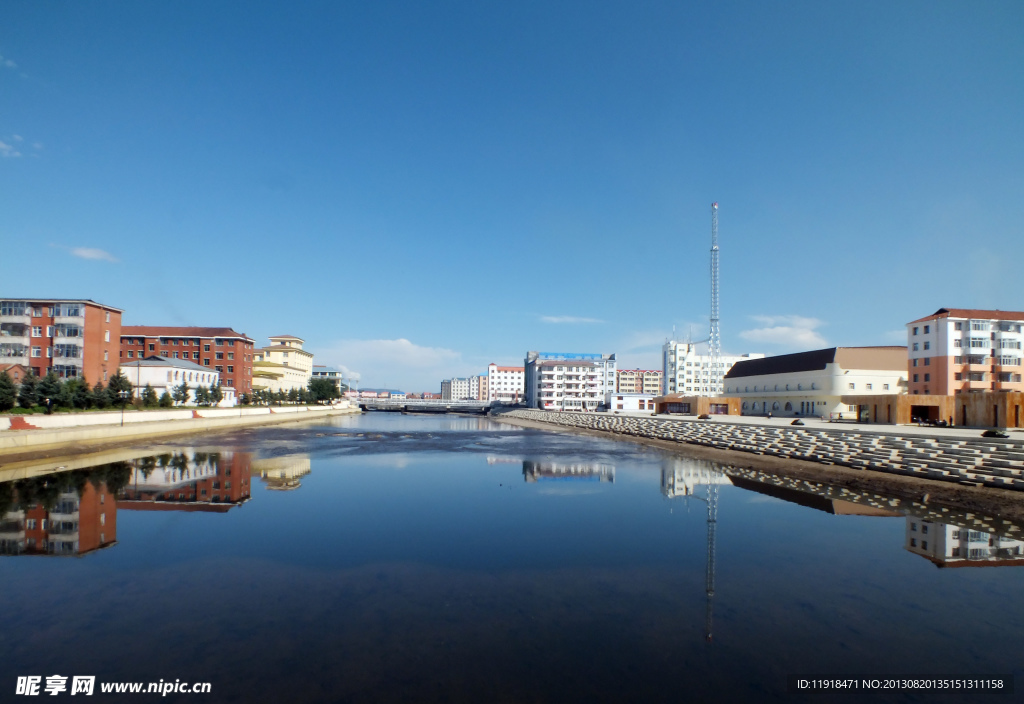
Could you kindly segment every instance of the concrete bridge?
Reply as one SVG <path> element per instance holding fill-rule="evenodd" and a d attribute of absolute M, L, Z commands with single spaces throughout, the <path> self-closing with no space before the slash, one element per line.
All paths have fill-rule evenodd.
<path fill-rule="evenodd" d="M 359 405 L 363 410 L 368 411 L 427 413 L 469 413 L 486 414 L 497 403 L 488 401 L 461 400 L 411 399 L 382 399 L 359 399 Z"/>

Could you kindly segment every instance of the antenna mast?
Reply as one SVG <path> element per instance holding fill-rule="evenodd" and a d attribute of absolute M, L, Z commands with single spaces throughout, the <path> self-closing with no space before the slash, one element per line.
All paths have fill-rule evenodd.
<path fill-rule="evenodd" d="M 719 385 L 722 380 L 720 324 L 719 311 L 719 291 L 720 287 L 719 268 L 718 217 L 718 203 L 714 202 L 711 207 L 712 225 L 711 268 L 711 299 L 710 322 L 709 351 L 711 359 L 712 396 L 719 395 Z"/>

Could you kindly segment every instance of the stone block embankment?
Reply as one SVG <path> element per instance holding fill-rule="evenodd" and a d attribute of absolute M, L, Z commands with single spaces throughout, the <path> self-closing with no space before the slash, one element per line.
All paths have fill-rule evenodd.
<path fill-rule="evenodd" d="M 649 418 L 587 413 L 556 412 L 520 409 L 500 414 L 525 420 L 752 453 L 890 473 L 974 485 L 1024 490 L 1024 445 L 1010 440 L 926 437 L 887 433 L 807 428 L 796 426 L 764 426 L 730 423 L 726 421 L 653 417 Z"/>

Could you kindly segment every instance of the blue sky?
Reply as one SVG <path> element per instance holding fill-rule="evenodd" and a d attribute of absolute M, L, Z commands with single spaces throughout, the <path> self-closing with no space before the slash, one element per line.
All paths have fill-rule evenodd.
<path fill-rule="evenodd" d="M 726 351 L 779 353 L 822 346 L 901 343 L 904 323 L 943 306 L 1024 309 L 1018 271 L 1024 248 L 1024 2 L 918 2 L 515 2 L 240 3 L 7 2 L 0 12 L 0 235 L 4 261 L 0 296 L 82 297 L 122 307 L 126 324 L 229 325 L 263 343 L 268 334 L 299 334 L 320 361 L 361 371 L 364 385 L 436 390 L 442 377 L 480 372 L 488 362 L 520 363 L 527 350 L 617 352 L 621 366 L 658 367 L 660 344 L 674 327 L 707 336 L 710 202 L 720 202 L 723 340 Z"/>

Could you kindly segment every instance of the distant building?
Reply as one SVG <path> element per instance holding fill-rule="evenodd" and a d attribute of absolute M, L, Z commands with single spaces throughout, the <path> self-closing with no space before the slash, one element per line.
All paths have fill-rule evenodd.
<path fill-rule="evenodd" d="M 487 382 L 487 394 L 484 400 L 513 404 L 522 402 L 525 396 L 525 374 L 524 367 L 502 366 L 492 363 L 488 365 Z"/>
<path fill-rule="evenodd" d="M 313 372 L 313 354 L 303 349 L 304 339 L 289 335 L 269 336 L 270 346 L 254 350 L 253 371 L 253 389 L 258 390 L 267 390 L 275 392 L 284 392 L 307 388 Z"/>
<path fill-rule="evenodd" d="M 725 395 L 741 399 L 741 413 L 757 415 L 770 413 L 781 416 L 818 416 L 831 417 L 839 413 L 855 419 L 859 407 L 844 402 L 842 396 L 887 395 L 900 392 L 906 388 L 906 348 L 895 346 L 880 347 L 839 347 L 740 361 L 733 365 L 725 378 Z"/>
<path fill-rule="evenodd" d="M 223 513 L 250 500 L 251 453 L 224 451 L 210 453 L 190 450 L 171 455 L 140 458 L 132 461 L 133 466 L 131 479 L 119 498 L 118 507 L 125 510 L 211 512 Z"/>
<path fill-rule="evenodd" d="M 469 378 L 453 378 L 451 379 L 442 381 L 441 388 L 441 398 L 444 400 L 468 400 L 473 399 L 479 387 L 474 388 L 474 385 Z"/>
<path fill-rule="evenodd" d="M 298 489 L 301 485 L 300 478 L 311 473 L 311 461 L 309 455 L 300 454 L 252 460 L 251 465 L 251 474 L 259 477 L 263 482 L 268 490 L 277 491 L 290 491 Z"/>
<path fill-rule="evenodd" d="M 391 391 L 393 392 L 388 392 L 387 397 L 393 400 L 402 400 L 407 398 L 407 394 L 405 392 L 397 391 Z"/>
<path fill-rule="evenodd" d="M 28 373 L 29 369 L 27 366 L 20 364 L 8 364 L 0 363 L 0 372 L 6 371 L 10 378 L 16 385 L 20 384 L 26 374 Z"/>
<path fill-rule="evenodd" d="M 189 399 L 186 404 L 194 403 L 196 390 L 200 386 L 206 387 L 217 386 L 219 382 L 219 374 L 208 367 L 204 367 L 189 361 L 156 356 L 121 364 L 121 372 L 133 385 L 133 397 L 140 398 L 146 386 L 151 386 L 159 397 L 164 391 L 171 395 L 183 382 L 189 386 Z M 222 387 L 223 398 L 219 405 L 223 407 L 232 407 L 236 405 L 235 389 L 228 387 Z"/>
<path fill-rule="evenodd" d="M 523 475 L 525 483 L 546 482 L 584 482 L 613 483 L 615 479 L 615 466 L 599 463 L 571 463 L 523 460 Z"/>
<path fill-rule="evenodd" d="M 724 393 L 722 380 L 736 362 L 747 360 L 765 358 L 763 353 L 751 353 L 740 355 L 722 354 L 719 367 L 713 368 L 714 363 L 710 355 L 699 351 L 696 343 L 675 341 L 667 341 L 663 346 L 663 393 L 700 396 L 709 396 Z"/>
<path fill-rule="evenodd" d="M 311 375 L 311 379 L 324 379 L 336 382 L 339 391 L 343 389 L 343 372 L 335 368 L 322 365 L 313 365 Z"/>
<path fill-rule="evenodd" d="M 68 379 L 84 377 L 91 385 L 98 381 L 106 382 L 115 374 L 118 364 L 118 344 L 121 333 L 122 310 L 88 300 L 76 299 L 33 299 L 21 298 L 0 300 L 0 364 L 21 364 L 41 377 L 52 371 L 59 377 Z"/>
<path fill-rule="evenodd" d="M 217 372 L 223 387 L 235 389 L 236 395 L 252 392 L 253 339 L 226 327 L 123 326 L 121 330 L 121 361 L 130 361 L 151 356 L 188 360 Z"/>
<path fill-rule="evenodd" d="M 617 371 L 615 392 L 632 394 L 636 393 L 661 395 L 663 386 L 663 372 L 658 370 L 624 369 Z"/>
<path fill-rule="evenodd" d="M 528 407 L 547 410 L 570 411 L 595 411 L 604 403 L 607 394 L 615 389 L 616 363 L 616 354 L 571 353 L 542 353 L 531 351 L 526 356 L 524 367 L 526 398 Z"/>
<path fill-rule="evenodd" d="M 623 411 L 655 411 L 655 404 L 654 399 L 659 395 L 651 393 L 625 393 L 611 392 L 605 396 L 605 404 L 608 410 L 614 411 L 618 410 Z"/>
<path fill-rule="evenodd" d="M 1024 312 L 989 310 L 941 308 L 933 314 L 907 324 L 908 348 L 908 385 L 910 394 L 943 395 L 965 392 L 998 391 L 1024 392 L 1022 377 L 1022 344 L 1024 340 Z"/>

